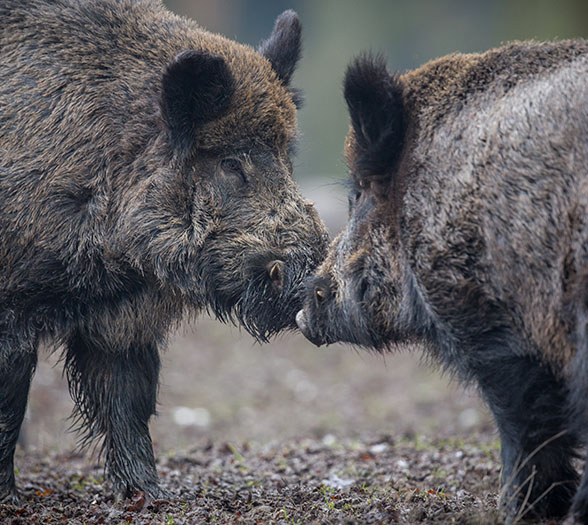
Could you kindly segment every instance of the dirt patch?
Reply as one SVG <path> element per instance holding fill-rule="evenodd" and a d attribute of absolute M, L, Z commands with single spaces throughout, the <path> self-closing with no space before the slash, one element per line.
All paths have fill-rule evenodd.
<path fill-rule="evenodd" d="M 163 487 L 171 493 L 167 500 L 147 501 L 141 493 L 131 500 L 116 502 L 102 482 L 102 469 L 98 463 L 79 456 L 58 454 L 18 456 L 21 471 L 17 477 L 24 501 L 23 506 L 0 506 L 0 516 L 8 523 L 43 523 L 66 522 L 72 524 L 96 523 L 179 524 L 207 522 L 236 523 L 498 523 L 497 496 L 499 469 L 497 443 L 480 436 L 473 442 L 405 436 L 401 438 L 387 435 L 369 438 L 339 441 L 332 435 L 319 440 L 305 439 L 262 445 L 255 443 L 240 444 L 203 442 L 183 455 L 160 455 L 158 465 Z"/>
<path fill-rule="evenodd" d="M 72 407 L 56 356 L 42 356 L 33 384 L 25 428 L 24 448 L 19 447 L 16 459 L 18 485 L 22 495 L 23 506 L 0 506 L 0 523 L 142 524 L 247 523 L 500 523 L 497 507 L 499 480 L 499 447 L 493 422 L 473 391 L 465 391 L 437 372 L 419 363 L 419 351 L 382 356 L 338 346 L 318 350 L 296 334 L 286 335 L 269 345 L 257 346 L 247 335 L 204 318 L 175 336 L 164 358 L 158 417 L 151 424 L 161 482 L 171 495 L 167 500 L 147 501 L 138 493 L 134 500 L 116 502 L 103 479 L 103 467 L 96 457 L 74 454 L 75 435 L 67 432 L 67 419 Z"/>

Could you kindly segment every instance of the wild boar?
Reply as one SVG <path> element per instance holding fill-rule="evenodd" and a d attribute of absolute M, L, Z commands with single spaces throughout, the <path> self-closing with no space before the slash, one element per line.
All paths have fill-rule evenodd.
<path fill-rule="evenodd" d="M 318 344 L 342 341 L 383 350 L 407 341 L 421 341 L 430 355 L 467 383 L 475 383 L 494 416 L 501 436 L 504 500 L 510 516 L 527 512 L 542 516 L 561 516 L 570 509 L 585 522 L 588 517 L 588 472 L 580 479 L 572 463 L 577 447 L 584 444 L 588 429 L 588 286 L 588 43 L 580 40 L 552 43 L 518 42 L 480 54 L 452 54 L 403 74 L 390 74 L 382 57 L 364 56 L 351 63 L 345 78 L 345 96 L 352 122 L 345 146 L 350 173 L 350 209 L 347 227 L 333 242 L 326 259 L 308 283 L 305 305 L 297 317 L 299 327 L 308 338 Z"/>
<path fill-rule="evenodd" d="M 287 11 L 278 18 L 272 34 L 257 50 L 206 31 L 194 22 L 168 12 L 158 0 L 139 0 L 0 0 L 0 341 L 0 500 L 17 500 L 12 458 L 41 341 L 63 348 L 66 373 L 84 443 L 101 437 L 107 472 L 116 492 L 124 497 L 140 490 L 153 497 L 161 495 L 147 423 L 155 410 L 161 348 L 169 331 L 186 313 L 209 310 L 222 320 L 235 320 L 262 342 L 280 330 L 295 327 L 295 315 L 301 306 L 300 283 L 325 254 L 327 234 L 311 203 L 302 198 L 292 178 L 292 154 L 296 141 L 296 107 L 301 95 L 289 84 L 301 51 L 301 25 L 295 12 Z"/>

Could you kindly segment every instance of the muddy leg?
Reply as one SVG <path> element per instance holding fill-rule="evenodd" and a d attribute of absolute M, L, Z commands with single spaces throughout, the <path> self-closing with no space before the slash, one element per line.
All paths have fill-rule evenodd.
<path fill-rule="evenodd" d="M 588 299 L 584 299 L 578 308 L 577 322 L 577 332 L 578 348 L 570 370 L 571 376 L 571 386 L 570 405 L 575 429 L 584 437 L 584 446 L 588 441 L 587 431 L 588 427 Z M 586 460 L 583 476 L 574 499 L 572 509 L 574 517 L 581 523 L 588 524 L 588 470 L 587 466 L 588 460 Z"/>
<path fill-rule="evenodd" d="M 25 412 L 30 384 L 37 360 L 36 352 L 32 349 L 4 350 L 0 347 L 0 502 L 18 503 L 18 496 L 15 485 L 14 470 L 14 451 Z"/>
<path fill-rule="evenodd" d="M 76 404 L 74 415 L 78 417 L 84 432 L 83 445 L 96 438 L 104 438 L 102 450 L 105 457 L 107 474 L 117 495 L 128 498 L 136 489 L 158 498 L 160 493 L 148 423 L 156 408 L 156 397 L 160 364 L 158 352 L 155 344 L 114 350 L 98 346 L 95 342 L 78 334 L 69 340 L 66 362 L 66 367 L 72 396 Z"/>
<path fill-rule="evenodd" d="M 529 356 L 517 355 L 505 344 L 490 345 L 478 354 L 473 370 L 485 399 L 494 415 L 500 432 L 503 467 L 502 476 L 503 489 L 502 500 L 511 519 L 516 516 L 528 519 L 533 516 L 552 517 L 562 516 L 567 513 L 578 482 L 578 475 L 571 463 L 578 443 L 577 434 L 570 428 L 568 407 L 568 391 L 563 382 L 557 379 L 548 368 Z"/>

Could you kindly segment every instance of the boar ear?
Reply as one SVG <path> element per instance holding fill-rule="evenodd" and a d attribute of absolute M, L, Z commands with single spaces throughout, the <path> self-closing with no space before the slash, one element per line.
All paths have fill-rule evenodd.
<path fill-rule="evenodd" d="M 234 79 L 226 62 L 221 56 L 201 51 L 190 50 L 180 53 L 167 67 L 162 77 L 161 108 L 163 118 L 168 128 L 168 133 L 172 145 L 185 151 L 190 149 L 193 145 L 198 128 L 204 124 L 218 118 L 227 110 L 234 91 Z"/>
<path fill-rule="evenodd" d="M 348 108 L 355 137 L 363 154 L 365 167 L 375 175 L 389 171 L 398 160 L 403 148 L 406 119 L 401 83 L 398 78 L 389 74 L 383 57 L 379 56 L 363 55 L 354 60 L 348 67 L 344 82 L 344 95 Z"/>
<path fill-rule="evenodd" d="M 284 85 L 289 85 L 292 75 L 301 56 L 301 25 L 297 14 L 291 10 L 287 10 L 277 17 L 272 33 L 269 38 L 261 43 L 257 51 L 267 58 L 280 79 L 283 81 Z"/>

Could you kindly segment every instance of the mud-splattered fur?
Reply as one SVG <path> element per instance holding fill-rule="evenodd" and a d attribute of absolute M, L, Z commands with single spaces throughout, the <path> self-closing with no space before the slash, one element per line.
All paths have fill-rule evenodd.
<path fill-rule="evenodd" d="M 220 319 L 237 321 L 262 342 L 280 330 L 294 327 L 294 317 L 301 304 L 300 290 L 303 279 L 318 263 L 326 248 L 326 231 L 311 204 L 303 200 L 292 179 L 291 152 L 296 141 L 296 109 L 290 80 L 300 55 L 300 21 L 290 10 L 277 18 L 275 30 L 259 51 L 203 30 L 192 21 L 171 14 L 156 0 L 35 0 L 28 2 L 0 0 L 0 297 L 0 500 L 15 500 L 13 454 L 40 342 L 62 347 L 66 372 L 84 444 L 102 437 L 108 477 L 119 495 L 126 496 L 139 489 L 154 497 L 160 495 L 148 426 L 149 417 L 155 413 L 160 351 L 170 330 L 186 314 L 208 309 Z"/>
<path fill-rule="evenodd" d="M 351 177 L 354 181 L 348 227 L 332 244 L 327 258 L 307 286 L 307 301 L 296 319 L 303 332 L 316 343 L 345 341 L 382 350 L 420 337 L 431 356 L 464 381 L 476 383 L 497 421 L 502 443 L 504 501 L 510 516 L 562 516 L 571 509 L 577 518 L 588 523 L 588 475 L 579 476 L 571 462 L 588 437 L 588 369 L 586 300 L 588 255 L 588 86 L 588 44 L 580 40 L 554 43 L 518 42 L 477 55 L 452 54 L 401 75 L 390 75 L 378 58 L 361 58 L 350 66 L 344 83 L 352 86 L 356 98 L 348 102 L 352 124 L 345 146 Z M 401 115 L 403 137 L 396 138 L 378 110 L 386 88 L 401 107 L 387 113 Z M 365 157 L 384 161 L 386 148 L 390 159 L 387 171 L 371 161 L 373 173 L 366 173 Z M 366 121 L 373 126 L 366 141 Z M 527 495 L 530 508 L 520 508 Z"/>

